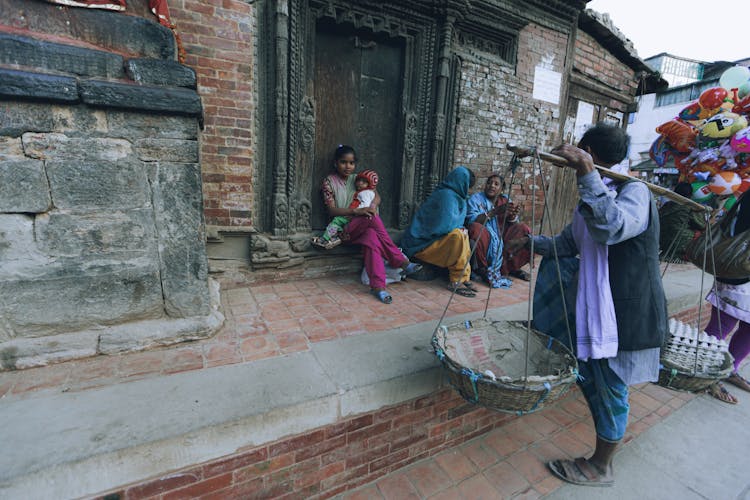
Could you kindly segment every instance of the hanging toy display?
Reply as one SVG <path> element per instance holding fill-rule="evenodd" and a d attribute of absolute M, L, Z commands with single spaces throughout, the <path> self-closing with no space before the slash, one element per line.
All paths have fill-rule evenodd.
<path fill-rule="evenodd" d="M 659 135 L 650 148 L 649 155 L 659 167 L 663 167 L 673 158 L 680 175 L 680 181 L 692 182 L 693 188 L 693 199 L 701 203 L 710 203 L 714 196 L 729 196 L 739 192 L 742 186 L 750 186 L 750 69 L 743 66 L 734 66 L 726 70 L 719 79 L 719 85 L 704 90 L 697 100 L 684 107 L 675 118 L 656 127 L 656 131 Z"/>

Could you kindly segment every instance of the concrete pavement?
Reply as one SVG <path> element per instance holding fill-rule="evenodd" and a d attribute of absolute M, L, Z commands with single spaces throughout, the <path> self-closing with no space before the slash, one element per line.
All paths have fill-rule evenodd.
<path fill-rule="evenodd" d="M 750 394 L 727 384 L 727 388 L 740 399 L 738 405 L 729 405 L 705 395 L 695 398 L 628 444 L 615 457 L 615 485 L 611 488 L 590 488 L 567 484 L 545 497 L 551 500 L 596 500 L 600 499 L 635 500 L 699 500 L 750 500 L 750 462 L 748 455 L 750 448 Z M 750 377 L 750 364 L 745 364 L 742 371 L 745 377 Z"/>

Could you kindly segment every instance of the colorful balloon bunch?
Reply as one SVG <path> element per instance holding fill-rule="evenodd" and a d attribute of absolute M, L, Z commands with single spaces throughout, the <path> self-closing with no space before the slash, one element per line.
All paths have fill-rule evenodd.
<path fill-rule="evenodd" d="M 660 134 L 651 146 L 649 154 L 657 165 L 664 166 L 672 159 L 680 174 L 680 181 L 692 182 L 694 200 L 706 203 L 716 196 L 720 196 L 726 209 L 736 202 L 736 197 L 750 187 L 750 69 L 743 66 L 735 66 L 728 69 L 721 75 L 718 86 L 705 90 L 696 101 L 684 108 L 677 117 L 657 127 L 656 132 Z"/>

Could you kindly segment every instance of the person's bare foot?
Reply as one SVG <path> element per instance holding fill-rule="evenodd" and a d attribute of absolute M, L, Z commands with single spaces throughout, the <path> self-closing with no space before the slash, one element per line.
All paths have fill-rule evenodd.
<path fill-rule="evenodd" d="M 612 470 L 611 466 L 606 468 L 601 468 L 585 458 L 581 457 L 572 460 L 559 459 L 548 462 L 548 466 L 554 475 L 566 482 L 578 485 L 604 487 L 612 486 L 614 482 Z"/>

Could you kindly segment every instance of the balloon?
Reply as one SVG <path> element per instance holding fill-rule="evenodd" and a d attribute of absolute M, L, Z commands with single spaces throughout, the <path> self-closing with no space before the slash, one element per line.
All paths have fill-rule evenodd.
<path fill-rule="evenodd" d="M 678 120 L 672 120 L 663 124 L 656 128 L 656 132 L 664 136 L 671 147 L 680 152 L 689 152 L 695 144 L 696 131 L 690 125 Z"/>
<path fill-rule="evenodd" d="M 720 107 L 724 100 L 728 95 L 728 91 L 722 87 L 712 87 L 702 92 L 699 98 L 699 102 L 702 107 L 708 109 L 714 109 Z"/>
<path fill-rule="evenodd" d="M 666 163 L 672 153 L 671 149 L 663 136 L 658 136 L 654 142 L 649 150 L 649 156 L 659 167 L 663 167 Z"/>
<path fill-rule="evenodd" d="M 741 85 L 738 89 L 738 96 L 741 100 L 742 99 L 748 95 L 750 95 L 750 81 L 748 81 Z"/>
<path fill-rule="evenodd" d="M 734 66 L 724 71 L 719 80 L 719 85 L 723 88 L 729 90 L 739 87 L 750 79 L 750 69 L 743 66 Z"/>
<path fill-rule="evenodd" d="M 742 153 L 750 153 L 750 126 L 736 132 L 732 137 L 730 141 L 730 145 L 735 152 Z"/>
<path fill-rule="evenodd" d="M 720 113 L 707 120 L 700 130 L 701 136 L 717 139 L 723 139 L 728 138 L 741 129 L 747 127 L 747 119 L 740 115 L 733 113 Z"/>
<path fill-rule="evenodd" d="M 691 198 L 695 201 L 701 203 L 706 202 L 713 198 L 714 194 L 708 188 L 708 183 L 699 181 L 700 182 L 693 182 L 691 185 L 693 192 Z"/>
<path fill-rule="evenodd" d="M 750 114 L 750 95 L 748 95 L 743 98 L 733 107 L 732 112 L 739 114 Z"/>
<path fill-rule="evenodd" d="M 738 190 L 742 181 L 738 174 L 734 172 L 721 172 L 713 176 L 708 186 L 708 189 L 715 194 L 720 195 L 729 195 Z"/>
<path fill-rule="evenodd" d="M 733 194 L 728 197 L 724 203 L 722 207 L 723 209 L 728 211 L 729 210 L 736 204 L 737 200 L 736 196 Z"/>
<path fill-rule="evenodd" d="M 713 110 L 705 109 L 701 106 L 699 102 L 695 101 L 680 111 L 679 115 L 678 115 L 681 120 L 690 121 L 699 120 L 703 120 L 712 116 L 711 111 Z"/>

